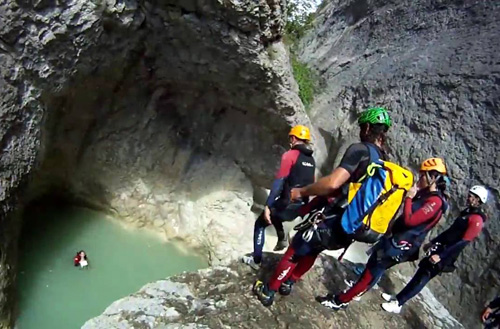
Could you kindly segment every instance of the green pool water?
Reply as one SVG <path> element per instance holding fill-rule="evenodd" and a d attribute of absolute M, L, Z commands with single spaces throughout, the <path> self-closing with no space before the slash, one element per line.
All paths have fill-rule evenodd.
<path fill-rule="evenodd" d="M 85 209 L 75 208 L 67 208 L 44 211 L 28 221 L 21 237 L 19 270 L 18 275 L 18 302 L 17 329 L 66 329 L 79 328 L 89 319 L 100 314 L 114 301 L 136 291 L 147 283 L 186 271 L 194 270 L 208 266 L 206 260 L 173 244 L 162 241 L 158 235 L 145 230 L 126 230 L 118 223 L 105 218 L 102 214 Z M 73 266 L 73 258 L 77 251 L 82 249 L 87 252 L 90 265 L 88 269 L 80 269 Z"/>

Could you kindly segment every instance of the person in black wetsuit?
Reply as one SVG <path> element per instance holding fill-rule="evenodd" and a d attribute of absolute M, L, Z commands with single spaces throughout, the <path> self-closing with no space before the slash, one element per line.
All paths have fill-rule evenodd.
<path fill-rule="evenodd" d="M 450 227 L 435 238 L 428 244 L 424 246 L 424 250 L 427 250 L 427 255 L 420 261 L 418 270 L 402 291 L 394 297 L 388 294 L 382 294 L 382 296 L 387 302 L 381 305 L 385 311 L 395 313 L 400 313 L 402 306 L 409 300 L 419 293 L 432 278 L 441 273 L 454 271 L 455 267 L 455 263 L 462 250 L 479 235 L 487 218 L 481 207 L 488 200 L 488 190 L 482 186 L 473 186 L 469 191 L 467 199 L 467 206 Z"/>
<path fill-rule="evenodd" d="M 360 135 L 361 143 L 352 144 L 345 153 L 339 166 L 329 175 L 322 178 L 316 183 L 300 188 L 292 189 L 291 196 L 292 200 L 297 200 L 314 195 L 328 197 L 333 195 L 340 200 L 345 199 L 347 194 L 342 188 L 351 182 L 359 180 L 366 172 L 371 156 L 370 148 L 376 152 L 381 160 L 386 158 L 383 149 L 387 132 L 392 123 L 387 111 L 383 108 L 370 108 L 364 111 L 358 120 L 360 127 Z M 293 284 L 303 276 L 312 266 L 317 256 L 326 248 L 322 244 L 312 240 L 308 241 L 304 240 L 301 234 L 296 234 L 291 244 L 282 258 L 270 280 L 267 284 L 259 280 L 255 283 L 253 290 L 263 305 L 269 306 L 273 303 L 275 292 L 279 291 L 283 295 L 290 294 Z M 347 246 L 352 240 L 343 230 L 338 219 L 334 223 L 324 222 L 318 225 L 318 231 L 331 235 L 335 235 L 335 244 Z M 321 202 L 327 199 L 318 197 L 309 203 Z"/>
<path fill-rule="evenodd" d="M 308 198 L 303 198 L 291 202 L 290 197 L 290 192 L 291 188 L 304 186 L 313 183 L 315 179 L 315 161 L 312 155 L 313 152 L 309 145 L 310 139 L 310 132 L 308 128 L 304 126 L 299 125 L 292 128 L 289 133 L 290 150 L 282 155 L 281 164 L 274 181 L 263 212 L 258 218 L 255 223 L 254 230 L 254 250 L 252 256 L 243 256 L 241 261 L 257 270 L 260 266 L 265 238 L 265 231 L 266 227 L 272 224 L 276 229 L 278 240 L 275 251 L 284 250 L 287 246 L 287 241 L 284 230 L 283 221 L 292 221 L 299 215 L 298 211 L 308 200 Z"/>
<path fill-rule="evenodd" d="M 347 307 L 351 300 L 365 293 L 373 287 L 383 275 L 386 270 L 398 264 L 418 259 L 419 250 L 428 233 L 440 220 L 448 208 L 447 197 L 445 193 L 448 181 L 446 167 L 443 160 L 439 158 L 431 158 L 424 161 L 421 166 L 417 186 L 412 187 L 405 198 L 402 215 L 396 219 L 390 235 L 381 238 L 374 247 L 365 269 L 358 281 L 349 290 L 337 295 L 329 294 L 323 297 L 316 297 L 323 306 L 336 310 Z"/>
<path fill-rule="evenodd" d="M 484 328 L 489 329 L 499 329 L 500 327 L 500 295 L 490 302 L 482 314 L 481 319 L 484 324 Z"/>

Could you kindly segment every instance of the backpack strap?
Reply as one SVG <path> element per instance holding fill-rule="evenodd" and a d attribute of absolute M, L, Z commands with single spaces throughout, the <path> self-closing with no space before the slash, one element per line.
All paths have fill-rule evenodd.
<path fill-rule="evenodd" d="M 375 167 L 379 166 L 380 158 L 379 154 L 376 148 L 373 144 L 365 142 L 363 144 L 368 148 L 369 154 L 369 161 L 368 166 L 366 172 L 357 182 L 357 183 L 361 183 L 367 176 L 368 175 L 372 176 L 374 171 L 374 167 Z"/>
<path fill-rule="evenodd" d="M 374 162 L 378 162 L 379 159 L 380 161 L 380 157 L 378 152 L 375 146 L 376 145 L 374 145 L 370 143 L 363 143 L 367 146 L 370 153 L 370 163 Z"/>

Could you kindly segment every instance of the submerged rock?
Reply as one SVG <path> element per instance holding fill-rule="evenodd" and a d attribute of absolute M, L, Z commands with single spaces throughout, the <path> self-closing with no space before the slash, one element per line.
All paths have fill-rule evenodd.
<path fill-rule="evenodd" d="M 191 273 L 187 273 L 146 285 L 139 292 L 115 302 L 105 310 L 103 314 L 85 323 L 81 329 L 142 328 L 300 328 L 386 328 L 390 329 L 413 328 L 463 328 L 460 324 L 436 303 L 434 310 L 419 301 L 407 303 L 401 315 L 388 314 L 383 311 L 379 304 L 383 302 L 380 296 L 380 290 L 376 289 L 368 293 L 358 302 L 352 302 L 347 309 L 336 312 L 328 310 L 314 300 L 314 296 L 342 290 L 346 287 L 344 279 L 355 279 L 351 264 L 342 264 L 328 256 L 322 256 L 317 261 L 315 267 L 305 276 L 304 280 L 295 285 L 292 294 L 286 297 L 277 296 L 274 304 L 268 308 L 261 305 L 251 290 L 258 274 L 247 266 L 239 263 L 234 263 L 227 267 L 215 267 Z M 269 276 L 278 258 L 276 254 L 266 254 L 265 262 L 260 276 L 264 278 Z M 386 279 L 382 284 L 387 287 L 392 285 L 401 286 L 401 280 L 395 279 L 393 283 Z"/>

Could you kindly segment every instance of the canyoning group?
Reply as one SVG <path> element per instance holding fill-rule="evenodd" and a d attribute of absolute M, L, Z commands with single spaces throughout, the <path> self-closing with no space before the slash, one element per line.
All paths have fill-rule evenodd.
<path fill-rule="evenodd" d="M 328 175 L 315 182 L 315 163 L 310 145 L 311 135 L 308 128 L 300 125 L 292 128 L 289 134 L 290 150 L 284 153 L 263 212 L 256 220 L 254 232 L 254 252 L 249 256 L 243 256 L 242 261 L 257 270 L 261 267 L 265 228 L 271 224 L 276 228 L 278 239 L 275 251 L 287 249 L 269 281 L 257 280 L 252 290 L 264 306 L 272 306 L 276 292 L 289 296 L 294 285 L 313 265 L 318 255 L 325 250 L 347 249 L 353 242 L 358 241 L 373 245 L 365 268 L 358 280 L 346 291 L 333 293 L 315 298 L 322 305 L 333 310 L 345 309 L 353 299 L 358 300 L 377 283 L 387 269 L 399 264 L 420 259 L 416 273 L 403 289 L 395 296 L 383 293 L 381 297 L 386 301 L 380 305 L 387 312 L 400 313 L 402 306 L 421 291 L 430 280 L 440 274 L 454 271 L 456 260 L 464 248 L 480 234 L 487 219 L 482 207 L 487 202 L 489 193 L 486 187 L 480 185 L 472 186 L 466 196 L 466 205 L 449 228 L 427 243 L 424 242 L 428 234 L 440 221 L 448 210 L 450 183 L 449 172 L 444 160 L 438 157 L 430 157 L 422 162 L 416 179 L 412 171 L 388 160 L 386 133 L 393 124 L 387 109 L 380 107 L 372 107 L 363 112 L 358 119 L 360 141 L 349 146 L 338 166 Z M 296 220 L 299 216 L 302 221 L 294 227 L 297 232 L 290 242 L 283 228 L 283 222 Z M 489 312 L 484 320 L 494 313 Z M 425 253 L 420 257 L 421 248 Z"/>

